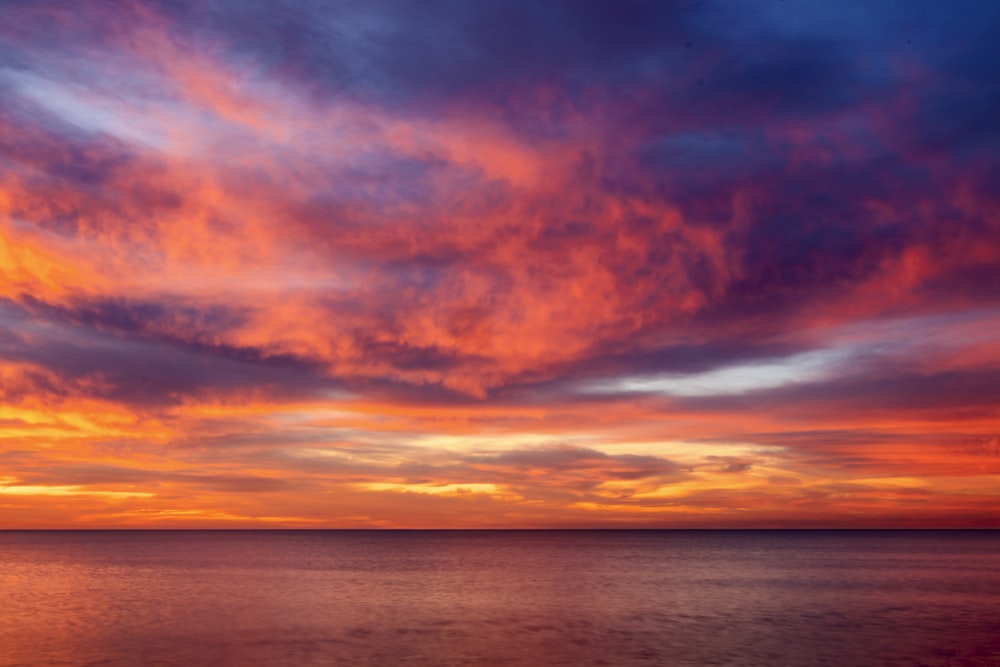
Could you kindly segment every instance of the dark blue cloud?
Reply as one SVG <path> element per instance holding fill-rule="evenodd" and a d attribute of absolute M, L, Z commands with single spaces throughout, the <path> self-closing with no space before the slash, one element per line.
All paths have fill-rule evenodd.
<path fill-rule="evenodd" d="M 253 389 L 284 397 L 305 397 L 344 388 L 338 381 L 325 378 L 321 369 L 308 361 L 284 355 L 265 355 L 255 349 L 201 343 L 195 340 L 177 339 L 147 331 L 143 318 L 162 314 L 166 306 L 162 304 L 131 307 L 122 303 L 98 307 L 84 306 L 78 311 L 57 309 L 51 306 L 36 306 L 33 311 L 0 302 L 0 359 L 33 364 L 38 370 L 31 372 L 25 384 L 19 387 L 4 387 L 4 396 L 9 399 L 33 394 L 65 396 L 75 393 L 113 400 L 139 407 L 169 406 L 191 396 L 244 392 Z"/>

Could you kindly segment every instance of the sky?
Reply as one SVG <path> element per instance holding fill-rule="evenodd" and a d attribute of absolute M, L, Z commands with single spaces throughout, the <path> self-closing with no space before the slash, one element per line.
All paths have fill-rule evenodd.
<path fill-rule="evenodd" d="M 311 0 L 99 1 L 3 0 L 0 4 L 0 528 L 503 528 L 1000 527 L 1000 50 L 1000 4 L 991 0 L 521 1 Z"/>

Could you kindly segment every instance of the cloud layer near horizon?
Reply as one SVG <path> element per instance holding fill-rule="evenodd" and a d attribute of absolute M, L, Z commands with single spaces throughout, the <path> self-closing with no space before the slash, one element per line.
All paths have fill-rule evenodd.
<path fill-rule="evenodd" d="M 6 2 L 0 24 L 0 527 L 123 526 L 1000 526 L 1000 124 L 1000 63 L 992 42 L 1000 11 L 991 4 L 766 2 L 756 6 L 709 2 L 411 3 L 217 2 Z"/>

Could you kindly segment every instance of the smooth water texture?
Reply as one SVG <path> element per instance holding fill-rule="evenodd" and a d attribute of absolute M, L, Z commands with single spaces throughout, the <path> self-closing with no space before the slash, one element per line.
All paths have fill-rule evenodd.
<path fill-rule="evenodd" d="M 647 665 L 736 666 L 1000 665 L 1000 532 L 930 531 L 362 531 L 0 532 L 0 665 Z"/>

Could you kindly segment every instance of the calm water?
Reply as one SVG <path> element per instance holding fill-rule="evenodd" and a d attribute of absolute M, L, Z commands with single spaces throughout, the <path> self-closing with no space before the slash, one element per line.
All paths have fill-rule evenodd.
<path fill-rule="evenodd" d="M 846 666 L 885 665 L 1000 665 L 1000 532 L 676 532 L 670 531 L 406 532 L 0 532 L 0 665 L 633 665 Z"/>

